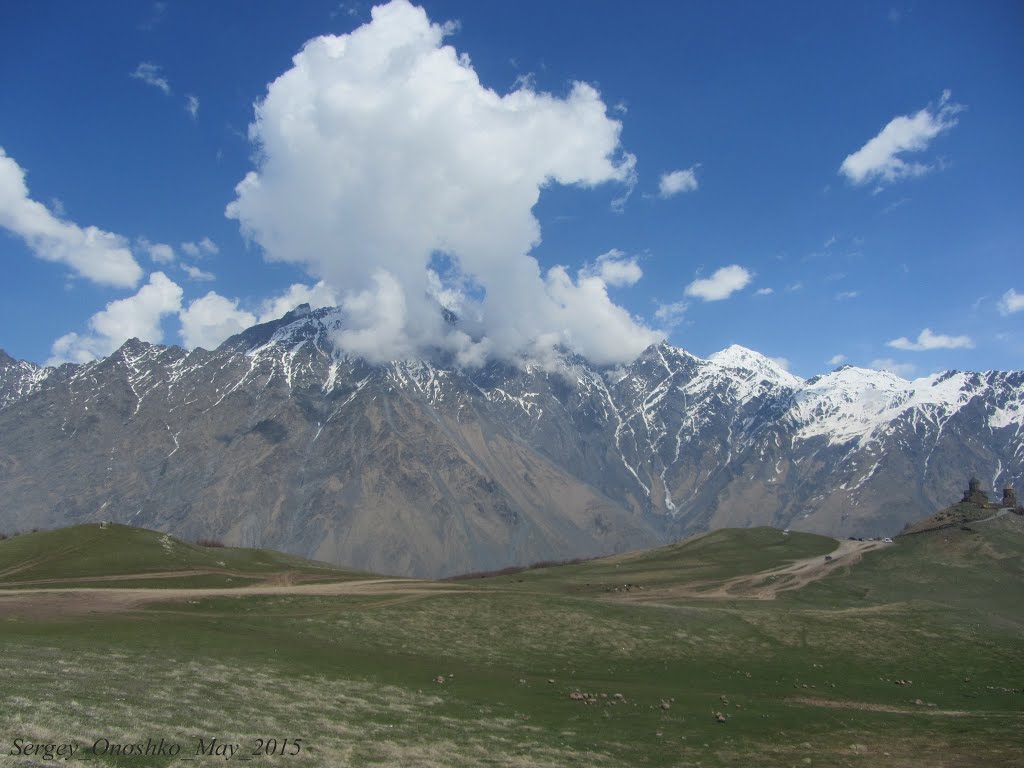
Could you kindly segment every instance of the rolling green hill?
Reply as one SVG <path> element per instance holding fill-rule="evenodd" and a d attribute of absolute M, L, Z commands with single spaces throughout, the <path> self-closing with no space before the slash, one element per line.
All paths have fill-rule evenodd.
<path fill-rule="evenodd" d="M 568 565 L 440 583 L 382 579 L 335 571 L 331 578 L 287 586 L 276 573 L 328 574 L 320 566 L 265 552 L 201 548 L 176 542 L 168 554 L 160 533 L 88 527 L 38 534 L 0 543 L 0 570 L 33 567 L 0 578 L 47 577 L 67 580 L 59 590 L 0 589 L 0 625 L 6 679 L 0 687 L 0 732 L 11 746 L 13 738 L 76 743 L 84 753 L 99 739 L 144 745 L 147 738 L 173 740 L 198 765 L 220 764 L 224 758 L 195 753 L 199 738 L 234 744 L 258 766 L 698 766 L 1024 766 L 1024 606 L 1024 519 L 1013 515 L 975 524 L 974 530 L 947 529 L 881 542 L 840 542 L 817 536 L 763 529 L 717 531 L 667 547 Z M 239 589 L 72 589 L 65 585 L 89 577 L 221 568 L 253 578 Z M 171 757 L 88 755 L 94 766 L 178 766 Z M 287 755 L 250 754 L 270 740 Z"/>
<path fill-rule="evenodd" d="M 357 577 L 358 573 L 268 550 L 204 546 L 184 542 L 162 533 L 124 525 L 87 524 L 61 529 L 25 534 L 0 541 L 0 587 L 23 586 L 49 587 L 81 585 L 123 587 L 130 581 L 135 585 L 152 587 L 233 585 L 239 586 L 264 579 L 271 574 L 290 573 L 301 579 L 343 579 Z"/>

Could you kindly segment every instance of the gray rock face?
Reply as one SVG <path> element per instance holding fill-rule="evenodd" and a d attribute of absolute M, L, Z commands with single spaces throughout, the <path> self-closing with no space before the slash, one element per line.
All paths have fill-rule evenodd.
<path fill-rule="evenodd" d="M 885 373 L 846 367 L 804 383 L 753 351 L 733 347 L 704 360 L 665 344 L 649 348 L 630 365 L 611 371 L 567 355 L 559 372 L 491 363 L 479 370 L 461 370 L 439 359 L 376 365 L 338 355 L 330 340 L 342 321 L 339 311 L 302 308 L 275 322 L 253 327 L 211 351 L 156 346 L 132 340 L 103 361 L 46 369 L 0 356 L 0 532 L 107 519 L 164 530 L 185 538 L 215 537 L 235 545 L 257 545 L 387 573 L 435 576 L 650 546 L 711 527 L 769 524 L 845 536 L 890 534 L 955 497 L 965 472 L 991 479 L 991 488 L 1019 484 L 1023 474 L 1024 373 L 950 373 L 910 382 Z"/>

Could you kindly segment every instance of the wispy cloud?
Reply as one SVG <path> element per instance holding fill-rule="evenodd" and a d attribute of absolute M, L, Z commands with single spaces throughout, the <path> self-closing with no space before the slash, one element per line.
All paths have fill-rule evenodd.
<path fill-rule="evenodd" d="M 655 313 L 655 318 L 665 327 L 669 329 L 679 325 L 684 319 L 688 304 L 683 301 L 659 305 Z"/>
<path fill-rule="evenodd" d="M 847 358 L 845 354 L 836 354 L 831 357 L 827 362 L 828 364 L 833 365 L 839 365 L 845 362 Z"/>
<path fill-rule="evenodd" d="M 137 67 L 129 76 L 161 90 L 166 94 L 171 94 L 171 88 L 168 80 L 162 75 L 160 66 L 151 62 L 142 62 Z"/>
<path fill-rule="evenodd" d="M 774 293 L 774 289 L 770 287 L 764 287 L 756 290 L 755 295 L 761 296 L 765 296 L 770 295 Z"/>
<path fill-rule="evenodd" d="M 749 284 L 753 276 L 751 272 L 739 265 L 730 265 L 719 269 L 708 278 L 697 279 L 686 287 L 684 294 L 707 301 L 715 301 L 725 299 Z"/>
<path fill-rule="evenodd" d="M 193 121 L 197 121 L 200 104 L 198 97 L 192 94 L 187 94 L 186 96 L 185 109 L 189 114 Z"/>
<path fill-rule="evenodd" d="M 191 280 L 198 281 L 212 281 L 216 279 L 214 274 L 203 270 L 193 265 L 187 264 L 182 264 L 182 268 Z"/>
<path fill-rule="evenodd" d="M 893 119 L 873 138 L 858 150 L 845 158 L 839 172 L 856 185 L 874 182 L 881 184 L 890 183 L 906 177 L 921 176 L 935 167 L 926 163 L 906 161 L 901 155 L 924 151 L 935 137 L 957 125 L 956 115 L 965 108 L 951 101 L 951 92 L 945 90 L 936 108 L 926 107 L 911 116 L 903 115 Z"/>
<path fill-rule="evenodd" d="M 910 377 L 916 373 L 916 365 L 909 363 L 902 363 L 890 358 L 880 358 L 872 360 L 869 364 L 869 368 L 886 371 L 890 372 L 902 377 Z"/>
<path fill-rule="evenodd" d="M 209 237 L 205 237 L 197 242 L 182 242 L 180 246 L 183 253 L 194 258 L 198 258 L 219 253 L 219 248 Z"/>
<path fill-rule="evenodd" d="M 928 328 L 924 328 L 915 342 L 904 336 L 887 342 L 887 346 L 907 351 L 925 351 L 937 349 L 948 349 L 973 348 L 975 342 L 967 335 L 953 336 L 936 334 Z"/>
<path fill-rule="evenodd" d="M 851 300 L 857 298 L 860 294 L 860 292 L 855 290 L 848 291 L 844 291 L 840 292 L 835 295 L 835 299 L 838 301 L 844 301 Z"/>
<path fill-rule="evenodd" d="M 167 8 L 167 3 L 162 1 L 152 3 L 150 15 L 144 21 L 139 24 L 140 29 L 148 31 L 156 28 L 163 20 L 166 14 Z"/>

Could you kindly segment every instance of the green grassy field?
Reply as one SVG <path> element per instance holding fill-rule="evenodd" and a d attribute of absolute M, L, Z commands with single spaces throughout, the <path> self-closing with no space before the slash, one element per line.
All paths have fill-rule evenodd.
<path fill-rule="evenodd" d="M 721 531 L 650 552 L 439 585 L 396 582 L 364 588 L 357 575 L 338 571 L 319 593 L 271 592 L 191 589 L 185 596 L 66 614 L 46 604 L 56 593 L 0 592 L 0 765 L 49 765 L 42 759 L 11 756 L 15 739 L 80 745 L 70 764 L 145 766 L 221 764 L 223 756 L 195 755 L 199 739 L 240 745 L 231 762 L 253 756 L 249 764 L 288 766 L 1024 766 L 1024 567 L 1024 520 L 1008 517 L 978 525 L 975 532 L 949 530 L 898 539 L 896 544 L 836 563 L 817 577 L 765 599 L 749 599 L 750 589 L 781 582 L 791 563 L 818 564 L 838 543 L 823 537 L 761 529 Z M 58 542 L 69 552 L 0 579 L 60 579 L 222 568 L 247 579 L 246 586 L 272 582 L 275 572 L 318 574 L 321 566 L 258 551 L 181 547 L 173 564 L 159 534 L 126 528 L 114 547 L 97 532 L 72 529 L 36 535 L 37 550 Z M 92 755 L 95 740 L 144 745 L 147 738 L 177 743 L 191 762 L 169 757 Z M 0 573 L 33 560 L 32 536 L 0 542 Z M 270 738 L 280 754 L 252 756 Z M 92 591 L 69 594 L 99 600 Z"/>
<path fill-rule="evenodd" d="M 103 586 L 102 578 L 111 586 L 121 587 L 128 586 L 119 577 L 130 576 L 137 585 L 154 586 L 225 586 L 236 580 L 240 585 L 283 572 L 291 572 L 304 578 L 347 579 L 366 575 L 268 550 L 202 546 L 144 529 L 121 525 L 104 526 L 89 524 L 51 531 L 26 534 L 0 542 L 0 588 L 18 586 Z"/>

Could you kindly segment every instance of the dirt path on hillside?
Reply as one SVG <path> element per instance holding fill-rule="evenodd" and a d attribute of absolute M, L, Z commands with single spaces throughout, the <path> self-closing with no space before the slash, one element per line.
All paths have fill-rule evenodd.
<path fill-rule="evenodd" d="M 826 576 L 839 568 L 852 566 L 860 561 L 865 552 L 893 545 L 880 541 L 859 541 L 843 540 L 830 555 L 807 558 L 761 572 L 731 578 L 723 581 L 715 580 L 668 586 L 646 588 L 642 593 L 629 592 L 615 598 L 636 602 L 651 602 L 668 599 L 691 598 L 725 600 L 734 599 L 773 600 L 781 592 L 797 589 Z"/>
<path fill-rule="evenodd" d="M 130 611 L 155 602 L 183 602 L 214 597 L 288 596 L 425 596 L 431 594 L 467 594 L 476 590 L 451 584 L 405 579 L 366 579 L 333 583 L 277 584 L 268 583 L 234 588 L 96 588 L 92 587 L 58 588 L 33 588 L 13 590 L 0 590 L 0 618 L 58 618 Z M 136 574 L 133 578 L 145 578 L 146 574 Z"/>

